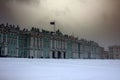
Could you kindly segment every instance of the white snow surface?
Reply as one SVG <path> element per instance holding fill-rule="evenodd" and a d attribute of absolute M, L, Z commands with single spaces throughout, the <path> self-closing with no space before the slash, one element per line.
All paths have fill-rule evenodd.
<path fill-rule="evenodd" d="M 32 59 L 14 58 L 0 58 L 0 80 L 120 80 L 120 60 L 92 60 L 74 59 Z"/>

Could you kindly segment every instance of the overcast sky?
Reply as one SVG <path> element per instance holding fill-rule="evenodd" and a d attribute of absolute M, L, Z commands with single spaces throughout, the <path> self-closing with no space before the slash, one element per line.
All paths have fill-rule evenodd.
<path fill-rule="evenodd" d="M 48 23 L 51 21 L 55 20 L 56 22 L 56 28 L 61 30 L 62 32 L 66 34 L 78 36 L 80 38 L 84 38 L 88 40 L 93 40 L 97 42 L 102 46 L 106 48 L 110 45 L 120 45 L 120 0 L 0 0 L 0 23 L 5 22 L 7 22 L 21 25 L 23 29 L 24 27 L 29 28 L 30 28 L 33 26 L 39 27 L 40 29 L 53 30 L 53 27 Z"/>

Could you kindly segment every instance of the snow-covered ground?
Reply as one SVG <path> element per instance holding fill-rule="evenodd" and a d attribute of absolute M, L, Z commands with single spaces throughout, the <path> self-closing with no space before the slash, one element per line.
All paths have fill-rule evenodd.
<path fill-rule="evenodd" d="M 70 59 L 24 59 L 6 58 L 0 58 L 0 80 L 120 80 L 120 60 L 88 60 Z"/>

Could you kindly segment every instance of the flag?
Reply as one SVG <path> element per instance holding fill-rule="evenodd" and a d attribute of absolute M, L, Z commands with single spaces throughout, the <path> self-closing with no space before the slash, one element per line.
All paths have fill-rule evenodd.
<path fill-rule="evenodd" d="M 55 22 L 50 22 L 51 25 L 55 25 Z"/>

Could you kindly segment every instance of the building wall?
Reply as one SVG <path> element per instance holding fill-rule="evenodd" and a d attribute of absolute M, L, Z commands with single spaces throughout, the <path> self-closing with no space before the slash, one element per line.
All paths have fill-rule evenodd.
<path fill-rule="evenodd" d="M 110 46 L 109 49 L 109 58 L 112 59 L 120 59 L 120 46 L 116 45 L 114 46 Z"/>
<path fill-rule="evenodd" d="M 8 53 L 4 54 L 12 57 L 14 57 L 18 56 L 17 49 L 17 34 L 15 33 L 10 32 L 12 33 L 7 33 L 7 39 L 6 37 L 7 43 L 6 41 L 7 46 L 6 44 L 7 50 L 6 52 Z"/>
<path fill-rule="evenodd" d="M 82 40 L 79 40 L 79 44 L 77 45 L 79 45 L 78 50 L 79 50 L 80 58 L 85 59 L 98 59 L 103 58 L 101 56 L 102 52 L 103 54 L 104 48 L 100 47 L 96 42 L 92 41 L 88 41 L 84 39 L 80 39 Z"/>

